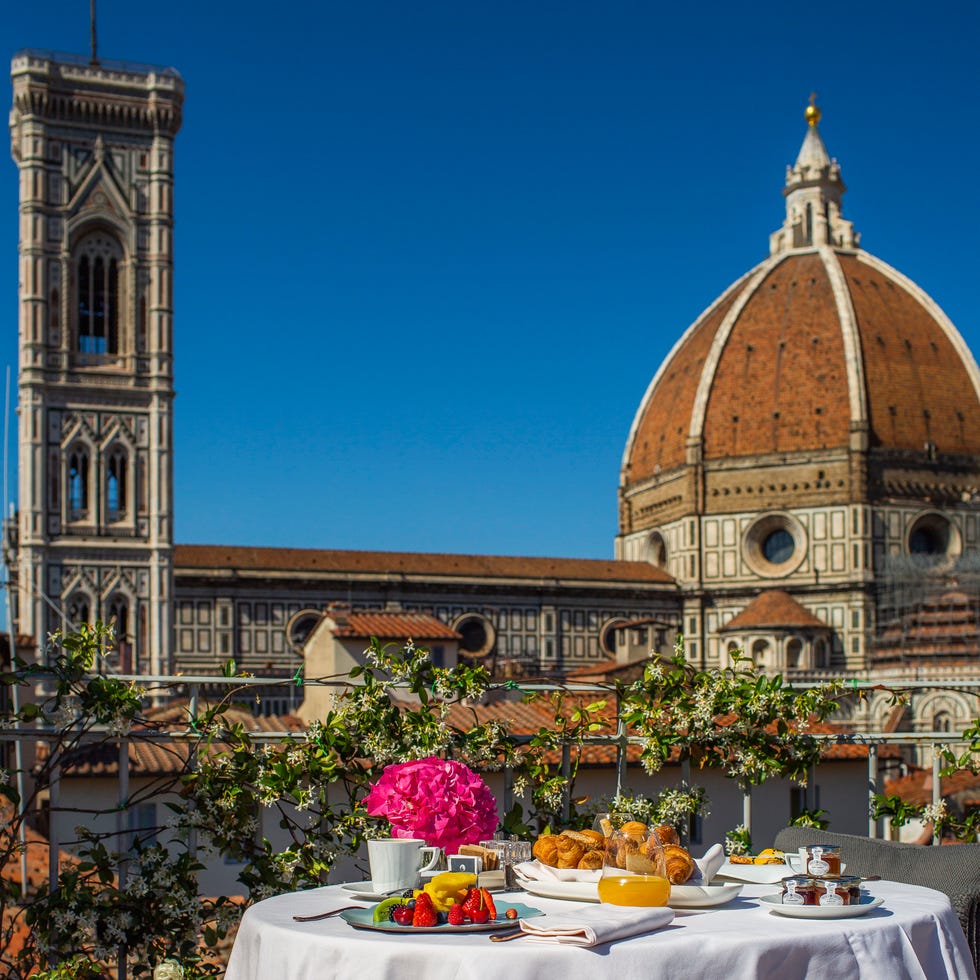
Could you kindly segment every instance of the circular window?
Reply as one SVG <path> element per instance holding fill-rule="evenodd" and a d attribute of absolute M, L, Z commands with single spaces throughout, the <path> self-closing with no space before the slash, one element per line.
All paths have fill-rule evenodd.
<path fill-rule="evenodd" d="M 287 641 L 292 649 L 297 652 L 301 652 L 313 630 L 323 617 L 323 612 L 315 609 L 301 609 L 292 615 L 286 625 L 286 633 Z"/>
<path fill-rule="evenodd" d="M 749 527 L 743 538 L 743 555 L 747 564 L 754 573 L 767 578 L 776 578 L 785 576 L 796 570 L 803 562 L 806 552 L 806 533 L 800 522 L 787 513 L 773 513 L 762 517 Z"/>
<path fill-rule="evenodd" d="M 602 650 L 612 656 L 616 655 L 616 646 L 617 630 L 627 624 L 627 619 L 620 617 L 616 617 L 605 621 L 601 628 L 599 634 L 599 644 Z"/>
<path fill-rule="evenodd" d="M 795 548 L 795 543 L 793 537 L 787 530 L 780 528 L 768 534 L 762 544 L 762 552 L 767 561 L 773 564 L 781 564 L 791 559 Z"/>
<path fill-rule="evenodd" d="M 472 658 L 483 658 L 490 654 L 494 647 L 496 639 L 495 630 L 489 619 L 481 614 L 475 613 L 466 613 L 459 617 L 453 622 L 452 626 L 461 636 L 459 648 L 459 653 L 464 656 Z"/>
<path fill-rule="evenodd" d="M 909 529 L 907 543 L 908 552 L 912 555 L 930 559 L 939 559 L 958 556 L 960 552 L 960 538 L 957 530 L 946 517 L 938 513 L 927 513 L 916 518 Z"/>

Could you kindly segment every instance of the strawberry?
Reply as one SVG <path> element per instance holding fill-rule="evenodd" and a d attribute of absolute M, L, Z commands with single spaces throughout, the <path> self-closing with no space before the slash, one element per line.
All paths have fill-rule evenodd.
<path fill-rule="evenodd" d="M 438 917 L 430 897 L 422 893 L 417 899 L 412 921 L 412 927 L 432 927 L 438 925 Z"/>
<path fill-rule="evenodd" d="M 452 926 L 459 926 L 464 924 L 465 918 L 465 914 L 461 903 L 455 902 L 450 908 L 448 912 L 448 924 Z"/>
<path fill-rule="evenodd" d="M 484 907 L 483 897 L 479 888 L 473 887 L 468 892 L 463 904 L 463 910 L 465 915 L 472 920 L 474 920 L 474 914 Z"/>
<path fill-rule="evenodd" d="M 489 919 L 492 920 L 496 919 L 497 914 L 494 902 L 489 891 L 486 889 L 480 888 L 483 903 L 489 913 Z"/>

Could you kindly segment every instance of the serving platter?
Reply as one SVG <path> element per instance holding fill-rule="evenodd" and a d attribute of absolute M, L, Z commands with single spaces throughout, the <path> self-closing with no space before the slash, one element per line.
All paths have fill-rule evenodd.
<path fill-rule="evenodd" d="M 717 885 L 672 885 L 668 905 L 673 908 L 704 908 L 721 906 L 733 900 L 742 891 L 743 885 L 739 883 L 725 883 Z M 539 897 L 598 903 L 599 899 L 596 882 L 580 882 L 551 880 L 523 880 L 522 885 L 527 892 Z"/>
<path fill-rule="evenodd" d="M 499 901 L 495 903 L 498 917 L 486 923 L 468 923 L 457 926 L 452 926 L 445 923 L 429 927 L 402 926 L 390 921 L 380 922 L 373 922 L 373 909 L 349 909 L 340 913 L 339 917 L 355 928 L 402 935 L 436 933 L 450 935 L 469 932 L 481 932 L 515 927 L 521 919 L 530 918 L 543 915 L 543 911 L 521 903 L 507 903 Z M 506 918 L 505 912 L 512 907 L 517 913 L 517 918 Z"/>
<path fill-rule="evenodd" d="M 788 905 L 782 904 L 782 894 L 763 896 L 758 900 L 773 913 L 788 917 L 810 919 L 839 919 L 856 917 L 864 915 L 881 905 L 884 899 L 868 896 L 862 896 L 858 903 L 840 906 L 800 905 Z"/>
<path fill-rule="evenodd" d="M 753 864 L 732 864 L 727 858 L 714 877 L 756 884 L 777 884 L 784 878 L 794 873 L 790 867 L 785 863 L 759 865 Z"/>

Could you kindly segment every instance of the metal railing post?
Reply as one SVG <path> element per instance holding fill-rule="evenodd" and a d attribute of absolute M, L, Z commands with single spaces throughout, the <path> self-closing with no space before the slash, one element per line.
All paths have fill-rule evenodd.
<path fill-rule="evenodd" d="M 571 799 L 570 777 L 571 773 L 571 752 L 569 744 L 563 744 L 562 748 L 561 771 L 564 782 L 562 797 L 562 818 L 563 824 L 567 825 L 570 821 Z"/>
<path fill-rule="evenodd" d="M 868 817 L 869 837 L 873 839 L 879 836 L 878 830 L 879 822 L 873 815 L 874 802 L 878 789 L 878 744 L 870 744 L 868 751 Z"/>

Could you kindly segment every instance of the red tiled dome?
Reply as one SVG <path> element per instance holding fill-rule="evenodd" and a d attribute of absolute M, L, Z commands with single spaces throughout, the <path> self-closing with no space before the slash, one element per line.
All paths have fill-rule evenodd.
<path fill-rule="evenodd" d="M 966 344 L 941 310 L 925 293 L 891 267 L 861 250 L 821 248 L 783 250 L 767 259 L 726 291 L 687 331 L 658 371 L 638 410 L 624 456 L 624 482 L 630 486 L 685 464 L 688 445 L 700 443 L 704 462 L 764 454 L 846 449 L 853 430 L 866 430 L 869 449 L 920 450 L 929 442 L 942 454 L 980 454 L 980 375 Z"/>

